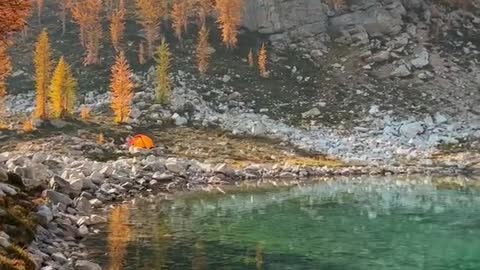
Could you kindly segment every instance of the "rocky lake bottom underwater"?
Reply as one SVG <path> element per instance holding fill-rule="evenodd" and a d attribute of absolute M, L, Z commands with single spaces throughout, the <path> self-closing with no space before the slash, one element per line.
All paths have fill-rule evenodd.
<path fill-rule="evenodd" d="M 379 269 L 397 269 L 401 270 L 420 269 L 480 269 L 480 191 L 474 187 L 460 189 L 446 183 L 470 180 L 457 178 L 447 179 L 412 175 L 409 179 L 394 177 L 373 178 L 369 177 L 318 180 L 311 184 L 265 188 L 241 186 L 217 194 L 202 192 L 168 195 L 164 198 L 137 199 L 131 203 L 114 208 L 109 217 L 109 223 L 84 242 L 91 254 L 91 259 L 101 263 L 105 269 L 216 269 L 352 269 L 356 270 Z"/>

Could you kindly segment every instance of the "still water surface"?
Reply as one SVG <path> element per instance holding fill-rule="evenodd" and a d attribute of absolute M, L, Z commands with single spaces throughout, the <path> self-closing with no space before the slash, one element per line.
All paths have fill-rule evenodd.
<path fill-rule="evenodd" d="M 91 259 L 101 262 L 106 269 L 116 270 L 125 269 L 191 269 L 195 270 L 234 269 L 296 269 L 354 270 L 395 269 L 407 270 L 414 269 L 480 269 L 480 193 L 475 189 L 440 189 L 436 179 L 412 179 L 408 181 L 392 178 L 378 179 L 335 180 L 316 184 L 269 190 L 229 191 L 226 195 L 196 194 L 183 195 L 170 200 L 160 200 L 153 202 L 140 201 L 133 205 L 118 207 L 111 213 L 109 225 L 85 243 L 93 253 Z"/>

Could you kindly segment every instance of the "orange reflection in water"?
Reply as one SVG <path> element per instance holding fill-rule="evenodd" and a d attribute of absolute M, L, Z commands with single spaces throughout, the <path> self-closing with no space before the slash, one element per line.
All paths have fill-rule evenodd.
<path fill-rule="evenodd" d="M 126 205 L 122 205 L 115 208 L 111 213 L 109 225 L 108 243 L 110 259 L 109 270 L 119 270 L 123 269 L 123 265 L 126 253 L 127 253 L 127 247 L 129 242 L 132 238 L 132 230 L 128 224 L 129 214 L 129 210 Z"/>

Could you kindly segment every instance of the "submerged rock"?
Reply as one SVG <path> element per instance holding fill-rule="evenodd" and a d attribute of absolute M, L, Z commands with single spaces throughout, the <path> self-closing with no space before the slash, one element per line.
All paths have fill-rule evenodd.
<path fill-rule="evenodd" d="M 98 264 L 85 260 L 78 260 L 75 264 L 75 269 L 78 270 L 102 270 L 102 268 Z"/>

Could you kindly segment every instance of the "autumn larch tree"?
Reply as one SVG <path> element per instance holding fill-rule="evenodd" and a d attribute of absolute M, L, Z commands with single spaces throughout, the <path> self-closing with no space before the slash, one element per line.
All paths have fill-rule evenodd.
<path fill-rule="evenodd" d="M 6 81 L 12 70 L 11 62 L 9 57 L 7 53 L 7 48 L 6 44 L 4 44 L 0 43 L 0 108 L 3 112 L 3 102 L 6 95 L 7 94 Z"/>
<path fill-rule="evenodd" d="M 36 102 L 35 117 L 41 119 L 48 119 L 49 116 L 48 111 L 48 85 L 50 77 L 51 65 L 51 50 L 48 35 L 46 30 L 43 30 L 38 39 L 36 44 L 35 57 L 34 61 L 35 63 L 35 70 L 36 92 Z"/>
<path fill-rule="evenodd" d="M 9 35 L 22 30 L 25 26 L 27 22 L 27 19 L 31 12 L 32 2 L 31 0 L 0 0 L 0 42 L 5 42 Z"/>
<path fill-rule="evenodd" d="M 60 12 L 60 18 L 62 25 L 62 35 L 65 35 L 66 31 L 66 27 L 68 11 L 72 8 L 73 4 L 72 0 L 60 0 L 59 4 Z"/>
<path fill-rule="evenodd" d="M 121 44 L 120 46 L 123 36 L 125 28 L 125 10 L 116 10 L 112 12 L 111 18 L 110 31 L 112 44 L 116 52 L 120 51 Z"/>
<path fill-rule="evenodd" d="M 210 57 L 209 50 L 210 45 L 209 42 L 209 31 L 204 24 L 199 33 L 197 46 L 196 51 L 197 63 L 198 69 L 201 75 L 205 75 L 208 70 L 209 66 L 209 61 Z"/>
<path fill-rule="evenodd" d="M 264 43 L 263 43 L 258 55 L 258 64 L 260 75 L 265 78 L 269 77 L 268 76 L 267 65 L 267 58 L 268 58 L 267 54 L 267 50 Z"/>
<path fill-rule="evenodd" d="M 155 44 L 159 37 L 160 25 L 166 10 L 165 2 L 162 0 L 159 4 L 158 0 L 136 0 L 137 14 L 138 19 L 143 28 L 145 34 L 145 38 L 147 42 L 147 50 L 149 59 L 153 57 Z"/>
<path fill-rule="evenodd" d="M 134 85 L 131 79 L 132 74 L 128 63 L 123 52 L 121 52 L 116 58 L 116 62 L 112 69 L 112 77 L 110 86 L 112 99 L 111 108 L 113 109 L 115 117 L 114 120 L 117 123 L 123 123 L 127 121 L 130 115 L 131 109 L 131 105 L 133 97 L 133 93 Z"/>
<path fill-rule="evenodd" d="M 173 4 L 172 10 L 171 12 L 172 24 L 175 34 L 175 35 L 179 41 L 182 41 L 182 33 L 186 32 L 187 31 L 188 23 L 188 14 L 189 2 L 186 0 L 175 0 Z"/>
<path fill-rule="evenodd" d="M 242 20 L 243 8 L 243 0 L 216 0 L 216 9 L 219 15 L 217 21 L 220 25 L 222 32 L 222 40 L 225 45 L 229 48 L 235 48 L 238 42 L 238 30 Z"/>
<path fill-rule="evenodd" d="M 163 104 L 167 104 L 169 100 L 171 93 L 172 87 L 172 83 L 170 71 L 172 59 L 172 55 L 169 48 L 168 43 L 163 39 L 160 45 L 157 50 L 156 60 L 157 64 L 156 71 L 156 96 L 157 102 Z"/>
<path fill-rule="evenodd" d="M 80 37 L 82 45 L 86 48 L 86 56 L 84 62 L 85 65 L 91 65 L 98 64 L 99 60 L 99 55 L 100 43 L 103 33 L 101 21 L 102 0 L 78 0 L 72 8 L 72 15 L 74 19 L 80 27 Z"/>
<path fill-rule="evenodd" d="M 203 25 L 206 24 L 207 17 L 210 15 L 213 9 L 212 1 L 210 0 L 196 0 L 196 8 L 199 20 L 199 25 Z"/>
<path fill-rule="evenodd" d="M 3 101 L 7 93 L 7 88 L 6 81 L 12 70 L 11 62 L 7 52 L 8 47 L 10 45 L 10 35 L 16 32 L 21 31 L 25 28 L 27 19 L 30 14 L 32 5 L 31 0 L 0 0 L 0 111 L 5 112 Z"/>
<path fill-rule="evenodd" d="M 61 118 L 72 115 L 74 108 L 76 93 L 76 86 L 77 84 L 73 76 L 69 66 L 65 61 L 63 55 L 59 61 L 52 77 L 52 80 L 50 85 L 50 89 L 51 113 L 51 117 L 56 119 Z"/>

